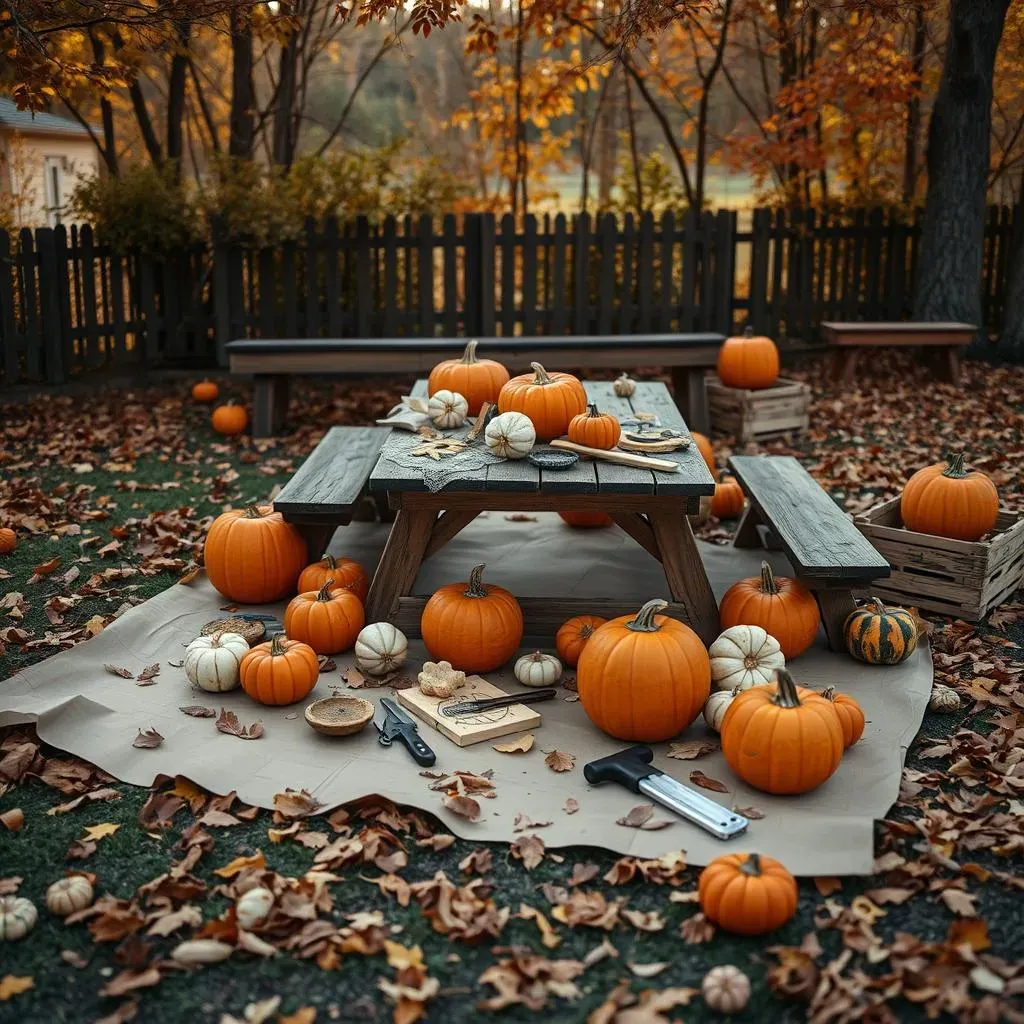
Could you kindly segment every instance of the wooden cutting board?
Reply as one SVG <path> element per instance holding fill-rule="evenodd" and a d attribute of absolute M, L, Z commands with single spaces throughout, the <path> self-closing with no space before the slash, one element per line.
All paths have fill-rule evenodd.
<path fill-rule="evenodd" d="M 529 706 L 520 704 L 456 718 L 446 717 L 440 713 L 441 706 L 458 704 L 466 701 L 507 696 L 506 692 L 481 677 L 468 676 L 466 682 L 452 697 L 442 698 L 425 695 L 416 687 L 397 691 L 398 702 L 414 715 L 458 745 L 466 746 L 512 733 L 522 732 L 541 726 L 542 716 Z"/>

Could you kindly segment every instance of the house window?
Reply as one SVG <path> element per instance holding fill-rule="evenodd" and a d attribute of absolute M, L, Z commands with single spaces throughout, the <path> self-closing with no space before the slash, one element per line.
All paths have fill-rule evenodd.
<path fill-rule="evenodd" d="M 54 227 L 61 223 L 64 198 L 63 193 L 63 165 L 64 161 L 62 157 L 50 156 L 45 158 L 45 179 L 47 210 L 47 218 L 49 226 Z"/>

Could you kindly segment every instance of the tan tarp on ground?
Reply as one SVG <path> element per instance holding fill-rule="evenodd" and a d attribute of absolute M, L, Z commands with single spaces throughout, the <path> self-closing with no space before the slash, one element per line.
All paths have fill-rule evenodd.
<path fill-rule="evenodd" d="M 862 702 L 869 720 L 863 740 L 846 755 L 838 772 L 817 791 L 801 797 L 773 798 L 739 785 L 719 753 L 692 762 L 667 759 L 662 745 L 654 763 L 683 782 L 695 767 L 733 787 L 729 794 L 711 794 L 725 805 L 756 806 L 766 816 L 753 822 L 746 836 L 723 843 L 682 820 L 661 831 L 640 831 L 617 825 L 615 820 L 644 799 L 615 786 L 589 787 L 582 774 L 583 763 L 623 746 L 591 726 L 580 704 L 560 700 L 540 705 L 544 720 L 530 754 L 499 754 L 487 743 L 463 749 L 424 727 L 423 735 L 436 751 L 438 769 L 494 769 L 498 798 L 482 801 L 483 819 L 474 825 L 447 812 L 403 747 L 380 748 L 372 724 L 356 737 L 331 739 L 314 734 L 302 719 L 302 704 L 282 709 L 257 707 L 240 691 L 219 696 L 192 692 L 180 667 L 184 646 L 225 602 L 203 578 L 190 586 L 175 586 L 122 617 L 93 640 L 29 668 L 0 685 L 0 725 L 37 718 L 40 737 L 90 761 L 122 780 L 149 786 L 157 774 L 182 775 L 215 792 L 237 791 L 242 800 L 267 807 L 285 787 L 310 789 L 327 807 L 374 793 L 439 814 L 453 832 L 473 839 L 511 841 L 516 813 L 552 825 L 536 829 L 549 847 L 586 844 L 647 857 L 682 848 L 692 863 L 701 864 L 729 849 L 753 848 L 780 858 L 797 874 L 853 874 L 870 872 L 873 854 L 873 820 L 884 816 L 897 795 L 905 752 L 920 724 L 933 681 L 929 652 L 921 649 L 905 666 L 873 669 L 827 651 L 823 640 L 791 666 L 799 681 L 812 686 L 836 685 Z M 419 594 L 465 577 L 474 562 L 488 562 L 487 579 L 527 596 L 635 597 L 637 602 L 667 594 L 659 564 L 618 530 L 569 530 L 554 514 L 541 514 L 536 522 L 513 522 L 493 512 L 477 521 L 425 565 L 417 584 Z M 701 545 L 701 552 L 717 596 L 739 577 L 756 573 L 762 553 Z M 244 723 L 262 717 L 265 737 L 249 742 L 216 732 L 212 719 L 187 718 L 177 707 L 196 703 L 233 708 Z M 356 523 L 336 533 L 334 549 L 373 567 L 386 538 L 386 526 Z M 138 671 L 157 660 L 163 665 L 156 685 L 141 687 L 103 671 L 105 662 Z M 556 749 L 576 755 L 575 770 L 558 775 L 544 764 L 545 752 Z M 353 659 L 342 654 L 337 671 L 323 676 L 311 699 L 330 694 Z M 166 738 L 157 750 L 132 748 L 138 728 L 155 728 Z M 517 688 L 509 671 L 488 676 L 500 686 Z M 570 816 L 562 809 L 568 796 L 577 799 L 580 811 Z M 424 657 L 419 642 L 412 644 L 413 670 Z M 700 718 L 685 738 L 706 735 Z M 786 560 L 774 554 L 770 560 L 784 573 Z M 362 690 L 370 698 L 389 691 Z"/>

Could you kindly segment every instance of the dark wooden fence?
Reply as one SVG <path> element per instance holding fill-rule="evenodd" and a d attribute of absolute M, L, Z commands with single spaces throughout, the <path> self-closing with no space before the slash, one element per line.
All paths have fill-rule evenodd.
<path fill-rule="evenodd" d="M 653 216 L 497 217 L 489 214 L 312 223 L 298 239 L 268 247 L 227 239 L 214 223 L 211 242 L 161 255 L 113 252 L 88 226 L 24 231 L 14 238 L 0 230 L 0 384 L 28 381 L 59 383 L 82 371 L 150 366 L 211 366 L 223 361 L 223 344 L 237 337 L 367 337 L 540 334 L 604 334 L 712 330 L 728 333 L 747 324 L 789 346 L 814 344 L 820 320 L 897 320 L 909 317 L 920 230 L 918 222 L 878 208 L 831 216 L 810 211 L 759 209 L 743 216 L 733 212 Z M 984 328 L 994 334 L 1000 327 L 1015 212 L 1006 207 L 989 209 L 982 280 Z"/>

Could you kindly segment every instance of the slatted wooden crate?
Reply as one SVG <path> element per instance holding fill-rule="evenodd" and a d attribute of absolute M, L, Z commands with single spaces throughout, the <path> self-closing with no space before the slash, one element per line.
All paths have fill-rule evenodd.
<path fill-rule="evenodd" d="M 733 435 L 741 442 L 766 440 L 788 434 L 799 434 L 807 430 L 809 423 L 810 388 L 805 384 L 780 377 L 771 388 L 755 390 L 738 389 L 726 387 L 714 376 L 709 376 L 706 383 L 710 423 L 714 432 Z"/>
<path fill-rule="evenodd" d="M 972 621 L 979 621 L 1011 595 L 1024 579 L 1024 513 L 1001 510 L 994 531 L 984 541 L 966 542 L 910 531 L 903 527 L 900 515 L 900 498 L 893 498 L 874 507 L 854 520 L 860 530 L 892 565 L 892 575 L 872 585 L 872 593 L 883 599 Z"/>

